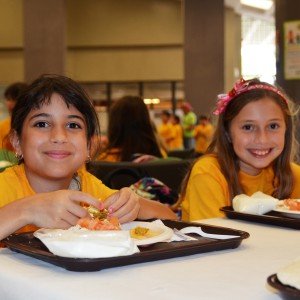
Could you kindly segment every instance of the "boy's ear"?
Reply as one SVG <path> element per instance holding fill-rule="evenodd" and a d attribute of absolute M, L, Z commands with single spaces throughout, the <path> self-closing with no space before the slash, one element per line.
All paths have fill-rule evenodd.
<path fill-rule="evenodd" d="M 20 155 L 22 154 L 21 146 L 21 142 L 19 137 L 17 133 L 15 131 L 11 134 L 10 139 L 10 141 L 15 150 L 16 153 Z"/>

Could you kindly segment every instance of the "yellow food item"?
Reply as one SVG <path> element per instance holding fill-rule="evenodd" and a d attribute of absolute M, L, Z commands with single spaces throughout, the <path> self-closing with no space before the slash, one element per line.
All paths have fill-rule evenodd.
<path fill-rule="evenodd" d="M 149 228 L 138 226 L 136 227 L 135 227 L 130 230 L 130 234 L 131 238 L 132 238 L 140 240 L 157 236 L 161 233 L 159 231 L 153 230 Z"/>
<path fill-rule="evenodd" d="M 108 219 L 109 214 L 107 210 L 108 209 L 99 210 L 96 208 L 92 206 L 87 206 L 89 207 L 85 207 L 90 215 L 93 219 L 106 220 Z"/>

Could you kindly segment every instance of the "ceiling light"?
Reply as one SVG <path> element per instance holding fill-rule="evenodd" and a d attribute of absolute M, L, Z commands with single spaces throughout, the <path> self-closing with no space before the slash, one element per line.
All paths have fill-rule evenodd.
<path fill-rule="evenodd" d="M 273 4 L 273 1 L 271 0 L 240 0 L 241 4 L 248 6 L 249 6 L 260 9 L 267 10 L 271 8 Z"/>

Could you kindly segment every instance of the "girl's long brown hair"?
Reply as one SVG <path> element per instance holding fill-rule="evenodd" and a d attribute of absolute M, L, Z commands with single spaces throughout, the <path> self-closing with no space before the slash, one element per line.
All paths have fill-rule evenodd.
<path fill-rule="evenodd" d="M 109 113 L 108 134 L 108 145 L 105 151 L 109 152 L 109 150 L 115 148 L 120 149 L 120 161 L 132 161 L 132 155 L 136 153 L 147 154 L 158 157 L 162 157 L 161 151 L 154 132 L 147 106 L 144 104 L 143 99 L 137 96 L 124 96 L 115 103 L 113 105 Z"/>
<path fill-rule="evenodd" d="M 294 184 L 294 179 L 290 164 L 295 158 L 295 146 L 293 114 L 287 104 L 281 96 L 272 91 L 261 88 L 257 89 L 249 90 L 237 96 L 230 102 L 223 113 L 219 116 L 214 136 L 206 154 L 212 154 L 216 155 L 222 171 L 228 184 L 231 200 L 234 196 L 244 192 L 240 184 L 238 176 L 240 168 L 239 165 L 239 159 L 235 153 L 230 138 L 229 128 L 232 121 L 246 104 L 265 98 L 269 98 L 279 105 L 283 112 L 285 120 L 286 127 L 284 148 L 281 154 L 277 157 L 273 163 L 274 177 L 273 181 L 274 189 L 273 196 L 279 199 L 282 199 L 290 197 Z M 183 182 L 181 196 L 183 200 L 185 195 L 188 182 L 193 165 Z M 256 79 L 249 84 L 259 84 L 268 85 L 267 83 L 263 83 Z"/>

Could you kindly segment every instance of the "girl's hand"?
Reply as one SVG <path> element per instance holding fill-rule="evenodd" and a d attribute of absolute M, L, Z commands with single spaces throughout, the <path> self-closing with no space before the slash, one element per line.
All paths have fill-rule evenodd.
<path fill-rule="evenodd" d="M 79 191 L 63 190 L 46 193 L 40 193 L 30 197 L 18 201 L 23 210 L 22 214 L 25 219 L 25 223 L 29 224 L 33 224 L 39 227 L 66 229 L 76 224 L 79 218 L 87 217 L 88 213 L 80 204 L 82 202 L 91 205 L 99 209 L 103 209 L 103 204 L 97 199 L 89 195 Z"/>
<path fill-rule="evenodd" d="M 132 221 L 136 219 L 139 213 L 140 207 L 140 197 L 129 188 L 125 187 L 127 188 L 123 188 L 109 197 L 104 201 L 104 207 L 108 209 L 109 213 L 118 218 L 120 223 L 126 223 Z"/>

